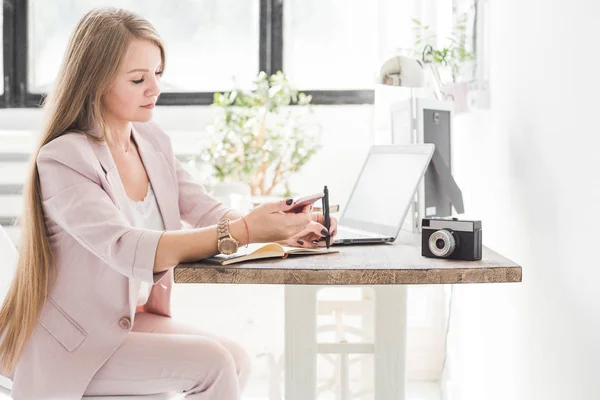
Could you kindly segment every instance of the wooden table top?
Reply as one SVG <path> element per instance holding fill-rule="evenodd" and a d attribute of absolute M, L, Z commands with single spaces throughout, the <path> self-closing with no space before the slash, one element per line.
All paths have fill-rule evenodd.
<path fill-rule="evenodd" d="M 393 244 L 342 246 L 336 247 L 341 252 L 323 255 L 303 256 L 290 256 L 286 259 L 262 259 L 244 263 L 221 266 L 199 262 L 178 264 L 174 270 L 175 283 L 269 284 L 316 285 L 368 285 L 391 284 L 441 284 L 521 282 L 522 276 L 521 266 L 484 246 L 482 261 L 462 261 L 426 258 L 421 256 L 421 235 L 403 231 Z"/>

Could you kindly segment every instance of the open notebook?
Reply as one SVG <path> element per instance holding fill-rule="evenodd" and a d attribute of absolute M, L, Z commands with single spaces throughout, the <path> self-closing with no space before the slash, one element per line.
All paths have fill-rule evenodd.
<path fill-rule="evenodd" d="M 313 249 L 309 248 L 300 248 L 284 246 L 276 243 L 260 243 L 258 244 L 251 244 L 247 247 L 240 247 L 236 253 L 231 255 L 225 255 L 221 254 L 202 260 L 205 262 L 213 264 L 226 265 L 252 260 L 266 258 L 287 258 L 288 255 L 311 255 L 335 253 L 340 251 L 332 248 L 328 249 L 322 247 Z"/>

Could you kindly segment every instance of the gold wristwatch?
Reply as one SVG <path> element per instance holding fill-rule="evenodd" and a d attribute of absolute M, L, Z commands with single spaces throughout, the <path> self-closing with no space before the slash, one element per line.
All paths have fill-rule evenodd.
<path fill-rule="evenodd" d="M 232 237 L 229 230 L 230 219 L 221 219 L 218 224 L 217 229 L 218 237 L 217 246 L 220 253 L 227 255 L 233 254 L 237 252 L 239 246 L 239 242 Z"/>

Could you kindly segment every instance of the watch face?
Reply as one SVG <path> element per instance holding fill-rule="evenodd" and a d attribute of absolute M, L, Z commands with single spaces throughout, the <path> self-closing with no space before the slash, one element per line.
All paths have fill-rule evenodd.
<path fill-rule="evenodd" d="M 219 251 L 224 254 L 232 254 L 236 252 L 238 248 L 238 246 L 234 239 L 229 238 L 225 238 L 220 241 L 219 246 Z"/>

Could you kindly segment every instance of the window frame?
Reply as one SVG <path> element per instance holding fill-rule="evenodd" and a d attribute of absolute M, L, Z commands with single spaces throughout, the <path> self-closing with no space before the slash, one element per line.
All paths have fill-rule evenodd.
<path fill-rule="evenodd" d="M 15 25 L 16 7 L 15 1 L 9 1 L 5 0 L 2 5 L 3 9 L 3 74 L 2 78 L 4 83 L 4 90 L 0 97 L 0 108 L 6 108 L 10 107 L 13 100 L 13 94 L 16 93 L 16 89 L 14 76 L 15 66 L 14 68 L 15 52 L 15 42 L 14 38 L 16 37 Z"/>
<path fill-rule="evenodd" d="M 0 108 L 35 108 L 41 105 L 45 94 L 33 93 L 29 92 L 27 83 L 28 61 L 28 8 L 29 0 L 5 0 L 3 5 L 4 9 L 3 45 L 5 93 L 0 96 Z M 264 71 L 269 75 L 279 71 L 283 71 L 283 14 L 284 0 L 260 0 L 259 49 L 259 70 Z M 300 88 L 299 90 L 312 96 L 312 104 L 323 105 L 364 104 L 374 104 L 374 90 L 304 90 Z M 174 106 L 201 105 L 208 105 L 212 104 L 215 92 L 163 92 L 159 98 L 156 105 Z M 231 88 L 223 88 L 223 93 Z"/>

